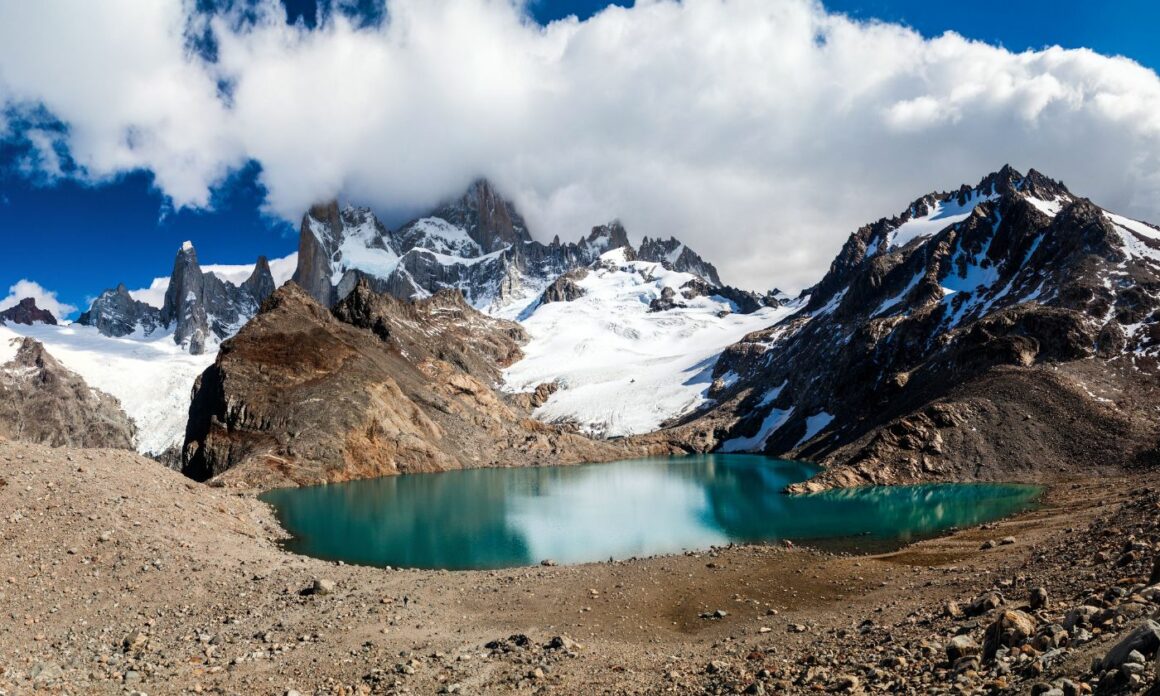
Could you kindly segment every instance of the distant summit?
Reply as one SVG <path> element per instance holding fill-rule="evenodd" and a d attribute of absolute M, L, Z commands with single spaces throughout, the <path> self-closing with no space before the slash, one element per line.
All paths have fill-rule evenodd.
<path fill-rule="evenodd" d="M 16 305 L 6 310 L 0 312 L 0 324 L 8 323 L 30 325 L 37 323 L 56 325 L 58 321 L 49 310 L 38 308 L 34 298 L 24 298 Z"/>

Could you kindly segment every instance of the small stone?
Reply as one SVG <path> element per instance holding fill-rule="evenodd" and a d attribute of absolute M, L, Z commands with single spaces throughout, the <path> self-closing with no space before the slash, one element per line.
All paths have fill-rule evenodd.
<path fill-rule="evenodd" d="M 1032 610 L 1036 610 L 1045 608 L 1049 600 L 1049 596 L 1046 589 L 1042 587 L 1037 587 L 1030 590 L 1029 597 L 1029 604 Z"/>
<path fill-rule="evenodd" d="M 956 663 L 961 657 L 978 655 L 980 648 L 976 641 L 968 635 L 956 635 L 946 644 L 946 652 L 949 663 Z"/>
<path fill-rule="evenodd" d="M 333 580 L 325 579 L 314 579 L 312 587 L 312 593 L 316 595 L 323 596 L 331 595 L 335 592 L 337 587 L 335 582 Z"/>
<path fill-rule="evenodd" d="M 1016 537 L 1012 536 L 1008 536 L 1002 538 L 999 542 L 1000 545 L 1012 545 L 1016 543 Z"/>
<path fill-rule="evenodd" d="M 556 561 L 552 559 L 545 559 L 540 562 L 540 566 L 549 567 L 554 567 L 558 565 Z"/>
<path fill-rule="evenodd" d="M 561 635 L 553 638 L 545 645 L 545 649 L 554 650 L 563 650 L 571 652 L 581 649 L 581 645 L 567 636 Z"/>

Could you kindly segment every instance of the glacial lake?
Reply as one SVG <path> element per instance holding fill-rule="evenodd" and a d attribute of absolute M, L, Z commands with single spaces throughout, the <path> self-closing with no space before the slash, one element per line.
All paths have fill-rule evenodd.
<path fill-rule="evenodd" d="M 782 494 L 785 485 L 810 478 L 817 470 L 812 464 L 748 455 L 715 454 L 622 461 L 602 464 L 535 468 L 482 469 L 407 475 L 304 488 L 274 490 L 263 495 L 293 538 L 285 542 L 288 550 L 319 558 L 363 565 L 434 569 L 488 569 L 532 565 L 548 558 L 562 564 L 648 556 L 736 543 L 794 540 L 847 548 L 869 544 L 896 544 L 1011 515 L 1033 506 L 1040 487 L 1008 484 L 942 484 L 865 488 L 792 496 Z"/>

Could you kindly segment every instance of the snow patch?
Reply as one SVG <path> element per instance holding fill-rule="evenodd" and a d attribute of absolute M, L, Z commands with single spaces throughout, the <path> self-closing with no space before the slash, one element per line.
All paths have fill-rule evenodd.
<path fill-rule="evenodd" d="M 716 360 L 721 351 L 753 331 L 769 327 L 794 310 L 785 307 L 765 308 L 749 315 L 733 313 L 729 302 L 713 297 L 679 298 L 686 307 L 660 312 L 648 312 L 650 300 L 659 298 L 664 287 L 678 288 L 696 276 L 665 269 L 661 263 L 626 261 L 623 248 L 604 253 L 599 264 L 577 283 L 586 293 L 572 302 L 554 302 L 536 307 L 521 322 L 532 339 L 524 348 L 525 357 L 504 371 L 505 389 L 514 392 L 530 391 L 541 383 L 557 381 L 561 388 L 533 415 L 548 422 L 575 421 L 588 433 L 612 437 L 655 431 L 667 420 L 687 413 L 706 402 Z"/>
<path fill-rule="evenodd" d="M 834 416 L 824 411 L 820 412 L 807 418 L 806 425 L 806 431 L 802 438 L 796 443 L 793 449 L 797 448 L 810 440 L 833 422 Z"/>

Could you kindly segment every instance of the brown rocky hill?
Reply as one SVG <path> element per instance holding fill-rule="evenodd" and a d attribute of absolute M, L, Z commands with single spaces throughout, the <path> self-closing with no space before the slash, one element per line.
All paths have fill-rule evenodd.
<path fill-rule="evenodd" d="M 223 346 L 216 361 L 196 383 L 183 456 L 185 473 L 199 480 L 263 487 L 312 484 L 396 474 L 489 466 L 521 466 L 607 460 L 648 454 L 645 446 L 592 440 L 563 427 L 547 425 L 529 418 L 519 399 L 508 399 L 494 388 L 501 367 L 518 357 L 523 333 L 518 324 L 486 316 L 470 307 L 458 291 L 447 291 L 411 303 L 373 292 L 362 282 L 330 312 L 292 282 L 265 301 L 261 312 Z"/>
<path fill-rule="evenodd" d="M 114 397 L 89 387 L 81 377 L 65 368 L 46 351 L 42 344 L 30 338 L 22 338 L 14 359 L 0 366 L 0 436 L 15 440 L 58 446 L 131 449 L 136 430 Z"/>
<path fill-rule="evenodd" d="M 1160 350 L 1160 230 L 1107 212 L 1033 170 L 1024 176 L 1007 166 L 974 186 L 918 199 L 902 215 L 868 225 L 852 235 L 822 281 L 808 292 L 800 311 L 767 330 L 752 334 L 723 353 L 715 369 L 714 408 L 693 418 L 673 434 L 706 438 L 725 451 L 754 451 L 819 461 L 828 470 L 804 488 L 934 480 L 1021 479 L 1152 462 L 1160 436 L 1156 355 Z"/>

